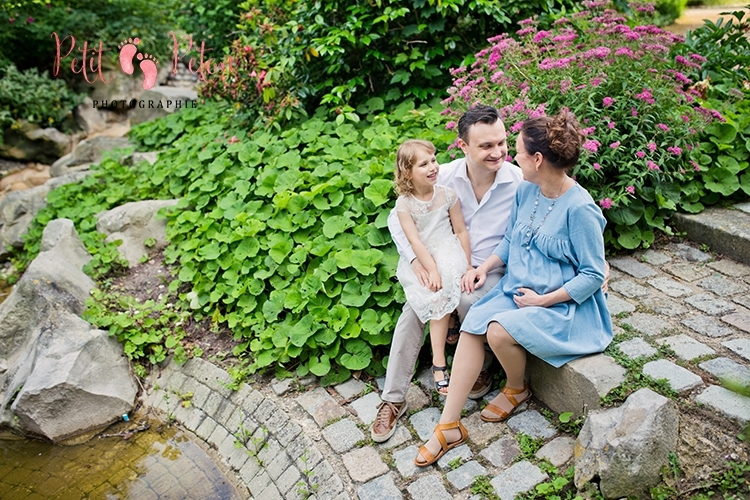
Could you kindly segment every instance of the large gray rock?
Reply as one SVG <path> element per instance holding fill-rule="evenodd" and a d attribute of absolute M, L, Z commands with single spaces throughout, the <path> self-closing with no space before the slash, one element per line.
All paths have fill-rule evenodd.
<path fill-rule="evenodd" d="M 601 492 L 605 498 L 618 498 L 634 496 L 640 498 L 647 498 L 649 489 L 661 481 L 660 473 L 662 466 L 667 464 L 669 453 L 677 449 L 679 413 L 675 403 L 647 388 L 643 388 L 630 395 L 621 407 L 589 415 L 574 445 L 575 467 L 574 483 L 580 489 L 597 476 Z"/>
<path fill-rule="evenodd" d="M 577 359 L 568 363 L 560 368 L 555 368 L 540 359 L 529 355 L 527 371 L 531 387 L 535 396 L 557 413 L 572 411 L 576 416 L 583 415 L 588 411 L 600 408 L 600 398 L 619 385 L 625 380 L 626 370 L 614 361 L 611 357 L 601 354 L 594 354 Z"/>
<path fill-rule="evenodd" d="M 17 160 L 30 161 L 38 161 L 50 163 L 71 151 L 78 139 L 77 135 L 67 135 L 54 128 L 42 128 L 38 125 L 20 119 L 16 127 L 6 129 L 3 133 L 3 139 L 0 143 L 0 157 Z"/>
<path fill-rule="evenodd" d="M 125 148 L 133 146 L 127 138 L 119 137 L 115 137 L 97 136 L 80 142 L 74 150 L 68 154 L 60 158 L 52 164 L 50 171 L 51 177 L 57 177 L 71 172 L 73 167 L 92 164 L 98 162 L 102 159 L 104 152 L 119 148 Z"/>
<path fill-rule="evenodd" d="M 129 262 L 131 266 L 136 265 L 141 257 L 149 252 L 143 242 L 152 237 L 155 241 L 154 248 L 162 248 L 167 245 L 166 234 L 166 220 L 154 217 L 161 208 L 175 205 L 179 200 L 148 200 L 137 202 L 130 202 L 110 210 L 97 214 L 97 231 L 107 235 L 106 242 L 122 240 L 122 244 L 118 248 L 119 253 Z"/>
<path fill-rule="evenodd" d="M 0 374 L 0 424 L 15 427 L 20 431 L 45 437 L 56 442 L 110 423 L 132 408 L 135 398 L 136 388 L 121 347 L 103 331 L 93 329 L 76 315 L 83 313 L 85 300 L 95 283 L 80 270 L 90 259 L 70 220 L 59 219 L 49 222 L 43 233 L 39 254 L 29 266 L 9 296 L 0 306 L 0 359 L 5 368 Z"/>
<path fill-rule="evenodd" d="M 87 137 L 93 137 L 98 135 L 102 135 L 112 137 L 122 137 L 129 131 L 130 127 L 127 117 L 124 113 L 119 113 L 115 111 L 104 108 L 99 108 L 95 106 L 93 101 L 90 97 L 86 97 L 81 104 L 79 104 L 75 110 L 75 118 L 79 125 L 86 133 Z"/>
<path fill-rule="evenodd" d="M 737 205 L 735 210 L 723 208 L 709 208 L 697 214 L 687 214 L 675 213 L 672 217 L 671 221 L 678 230 L 686 232 L 689 239 L 696 242 L 708 245 L 713 251 L 727 255 L 731 255 L 732 259 L 750 265 L 750 214 L 742 209 L 742 205 Z"/>
<path fill-rule="evenodd" d="M 7 247 L 22 248 L 24 243 L 23 238 L 37 213 L 46 206 L 46 196 L 52 190 L 62 185 L 80 181 L 90 173 L 88 172 L 73 172 L 63 176 L 50 179 L 45 184 L 26 190 L 9 192 L 0 199 L 0 261 L 5 259 L 11 254 Z"/>
<path fill-rule="evenodd" d="M 192 102 L 196 101 L 198 96 L 195 90 L 188 88 L 182 88 L 163 86 L 156 86 L 149 90 L 142 93 L 139 99 L 137 107 L 133 109 L 130 115 L 130 121 L 132 125 L 153 120 L 168 115 L 180 109 L 192 106 Z"/>

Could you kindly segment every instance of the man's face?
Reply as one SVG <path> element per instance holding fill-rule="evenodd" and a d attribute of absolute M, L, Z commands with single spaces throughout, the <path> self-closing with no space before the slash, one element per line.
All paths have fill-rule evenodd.
<path fill-rule="evenodd" d="M 485 169 L 494 172 L 498 171 L 502 166 L 507 156 L 508 151 L 507 142 L 507 134 L 502 120 L 498 120 L 493 124 L 477 123 L 468 128 L 467 142 L 459 138 L 458 142 L 460 147 L 466 156 L 468 166 L 472 168 Z"/>

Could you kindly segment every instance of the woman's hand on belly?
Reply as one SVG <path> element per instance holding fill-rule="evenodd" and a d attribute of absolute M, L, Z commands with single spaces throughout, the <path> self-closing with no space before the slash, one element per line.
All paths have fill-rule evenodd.
<path fill-rule="evenodd" d="M 544 297 L 538 294 L 530 288 L 520 287 L 513 297 L 514 301 L 519 308 L 536 306 L 539 307 L 546 307 Z"/>

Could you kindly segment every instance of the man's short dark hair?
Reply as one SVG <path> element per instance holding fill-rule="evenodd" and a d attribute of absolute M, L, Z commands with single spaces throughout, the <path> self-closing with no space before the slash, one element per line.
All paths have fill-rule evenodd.
<path fill-rule="evenodd" d="M 498 110 L 492 106 L 482 105 L 475 106 L 475 107 L 468 109 L 458 121 L 458 137 L 468 144 L 468 132 L 471 126 L 477 123 L 482 123 L 490 125 L 494 124 L 500 117 Z"/>

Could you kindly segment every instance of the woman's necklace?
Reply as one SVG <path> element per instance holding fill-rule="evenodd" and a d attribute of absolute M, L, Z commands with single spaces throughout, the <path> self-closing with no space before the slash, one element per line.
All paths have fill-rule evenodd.
<path fill-rule="evenodd" d="M 539 231 L 555 204 L 568 177 L 565 177 L 555 197 L 552 201 L 540 223 L 534 230 L 533 227 L 533 222 L 534 222 L 538 206 L 541 192 L 541 187 L 538 191 L 536 197 L 533 210 L 530 216 L 529 225 L 528 223 L 529 228 L 526 233 L 527 240 L 523 245 L 527 251 L 530 251 L 530 241 L 533 236 L 537 235 Z"/>

